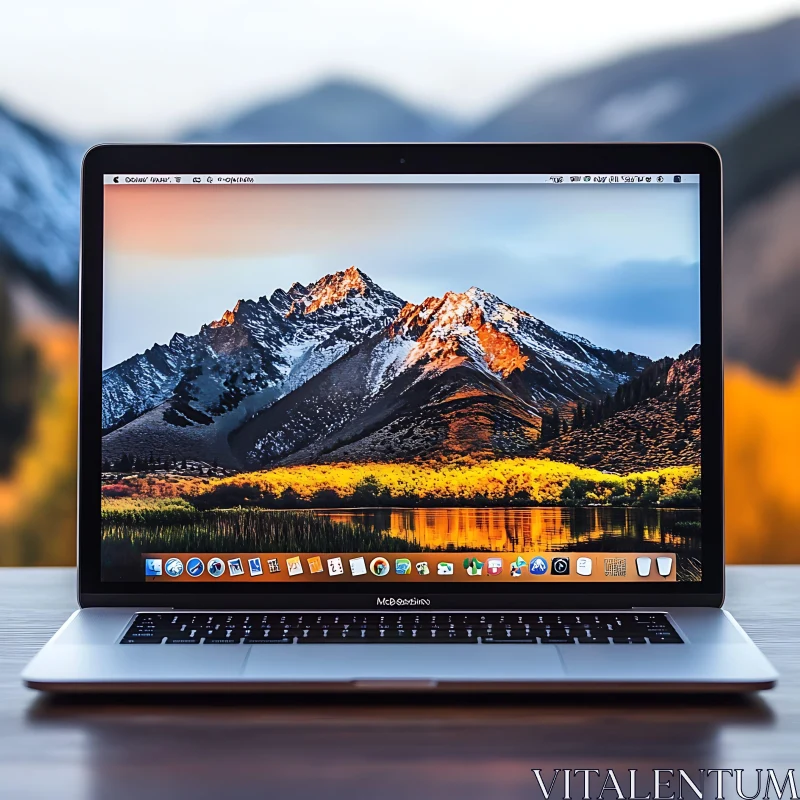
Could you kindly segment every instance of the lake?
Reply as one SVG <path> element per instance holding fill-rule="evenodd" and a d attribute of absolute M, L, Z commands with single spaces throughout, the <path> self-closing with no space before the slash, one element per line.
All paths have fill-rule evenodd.
<path fill-rule="evenodd" d="M 596 508 L 533 507 L 526 508 L 381 508 L 316 510 L 312 513 L 343 523 L 356 523 L 418 544 L 424 549 L 490 550 L 515 552 L 577 550 L 641 551 L 658 550 L 680 553 L 688 557 L 700 557 L 700 510 L 694 509 Z"/>

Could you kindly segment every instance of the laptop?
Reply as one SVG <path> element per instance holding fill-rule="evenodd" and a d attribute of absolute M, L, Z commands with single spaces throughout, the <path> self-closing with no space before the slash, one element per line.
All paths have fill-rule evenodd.
<path fill-rule="evenodd" d="M 26 668 L 22 679 L 30 687 L 54 692 L 177 691 L 750 691 L 773 687 L 777 673 L 723 608 L 722 353 L 721 340 L 721 167 L 717 151 L 704 144 L 476 144 L 222 145 L 101 145 L 89 151 L 83 163 L 82 200 L 78 610 Z"/>

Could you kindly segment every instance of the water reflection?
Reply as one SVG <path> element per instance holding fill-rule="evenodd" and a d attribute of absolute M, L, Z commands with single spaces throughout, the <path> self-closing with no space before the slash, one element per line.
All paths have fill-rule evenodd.
<path fill-rule="evenodd" d="M 608 550 L 629 551 L 664 550 L 683 553 L 688 556 L 700 554 L 700 511 L 694 510 L 623 508 L 538 508 L 376 508 L 315 511 L 337 522 L 361 524 L 419 544 L 425 548 L 506 551 Z"/>

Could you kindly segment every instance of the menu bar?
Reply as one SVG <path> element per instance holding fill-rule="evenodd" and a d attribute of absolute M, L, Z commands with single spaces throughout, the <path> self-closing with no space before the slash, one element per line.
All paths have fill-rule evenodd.
<path fill-rule="evenodd" d="M 589 174 L 585 173 L 553 174 L 549 173 L 527 174 L 284 174 L 216 174 L 104 174 L 104 184 L 124 186 L 157 185 L 205 186 L 214 185 L 365 184 L 544 184 L 565 186 L 630 185 L 670 185 L 699 182 L 699 174 L 653 173 L 649 174 L 615 173 Z"/>
<path fill-rule="evenodd" d="M 281 553 L 260 554 L 246 553 L 206 553 L 188 554 L 152 553 L 143 555 L 143 574 L 147 581 L 193 581 L 198 579 L 220 581 L 267 581 L 328 582 L 347 579 L 361 582 L 408 581 L 420 584 L 427 582 L 502 581 L 561 582 L 565 581 L 636 582 L 676 581 L 676 557 L 674 553 L 627 553 L 605 552 L 568 553 L 560 552 L 494 553 L 479 552 L 373 553 L 328 553 L 296 555 Z"/>

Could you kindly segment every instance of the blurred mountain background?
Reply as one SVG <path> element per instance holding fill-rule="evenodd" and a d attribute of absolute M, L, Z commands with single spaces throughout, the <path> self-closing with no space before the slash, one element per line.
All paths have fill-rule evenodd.
<path fill-rule="evenodd" d="M 416 106 L 377 85 L 337 78 L 177 133 L 175 141 L 281 142 L 292 141 L 520 141 L 703 140 L 716 145 L 723 155 L 725 204 L 725 272 L 724 276 L 726 380 L 727 549 L 732 562 L 800 562 L 800 495 L 794 481 L 795 452 L 800 452 L 800 281 L 800 16 L 743 32 L 646 49 L 536 84 L 479 120 L 467 123 L 445 112 Z M 65 564 L 74 562 L 74 543 L 77 380 L 77 299 L 80 157 L 90 143 L 65 138 L 0 105 L 0 560 L 0 564 Z"/>

